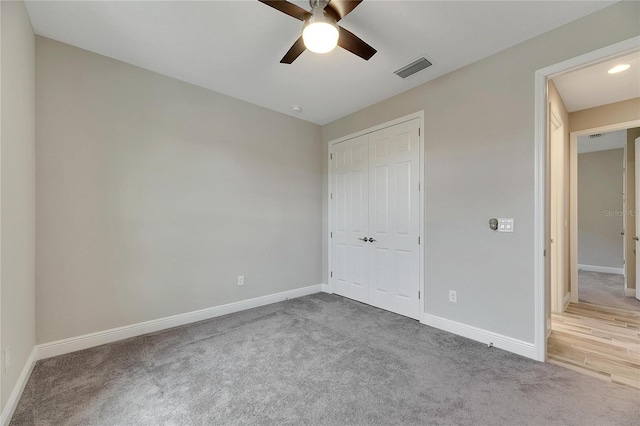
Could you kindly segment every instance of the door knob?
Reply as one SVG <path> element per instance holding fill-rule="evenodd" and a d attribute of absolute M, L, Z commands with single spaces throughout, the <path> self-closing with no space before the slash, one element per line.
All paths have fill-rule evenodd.
<path fill-rule="evenodd" d="M 363 237 L 365 238 L 359 238 L 357 239 L 365 242 L 368 242 L 369 241 L 367 237 Z"/>
<path fill-rule="evenodd" d="M 378 241 L 372 238 L 369 238 L 369 242 L 375 242 Z"/>
<path fill-rule="evenodd" d="M 637 237 L 633 237 L 633 240 L 638 241 L 639 241 L 639 238 Z"/>
<path fill-rule="evenodd" d="M 619 233 L 623 236 L 626 234 L 623 232 Z"/>

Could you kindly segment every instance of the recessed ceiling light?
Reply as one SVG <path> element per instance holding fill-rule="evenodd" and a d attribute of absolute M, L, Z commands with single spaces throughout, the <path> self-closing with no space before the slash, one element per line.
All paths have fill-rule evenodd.
<path fill-rule="evenodd" d="M 626 70 L 630 68 L 630 65 L 628 64 L 622 64 L 615 66 L 607 71 L 609 74 L 613 74 L 621 72 Z"/>

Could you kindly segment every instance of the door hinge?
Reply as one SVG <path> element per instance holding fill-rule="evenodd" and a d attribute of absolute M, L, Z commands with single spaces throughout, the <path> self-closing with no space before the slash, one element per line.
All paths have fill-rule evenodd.
<path fill-rule="evenodd" d="M 333 236 L 333 234 L 331 231 L 330 233 L 330 238 L 334 237 Z"/>
<path fill-rule="evenodd" d="M 333 156 L 332 152 L 330 155 L 330 159 L 332 160 Z"/>
<path fill-rule="evenodd" d="M 421 189 L 421 185 L 419 181 L 418 186 L 418 191 L 422 190 Z"/>
<path fill-rule="evenodd" d="M 419 235 L 418 240 L 418 245 L 420 245 L 421 240 Z"/>
<path fill-rule="evenodd" d="M 421 128 L 418 129 L 419 136 L 421 136 Z"/>
<path fill-rule="evenodd" d="M 332 193 L 330 193 L 330 199 L 332 199 Z"/>
<path fill-rule="evenodd" d="M 547 249 L 543 250 L 543 256 L 547 257 L 546 256 L 546 250 Z"/>
<path fill-rule="evenodd" d="M 418 293 L 418 299 L 420 299 L 421 295 L 420 290 Z"/>
<path fill-rule="evenodd" d="M 331 270 L 330 275 L 330 277 L 333 277 L 333 273 Z"/>

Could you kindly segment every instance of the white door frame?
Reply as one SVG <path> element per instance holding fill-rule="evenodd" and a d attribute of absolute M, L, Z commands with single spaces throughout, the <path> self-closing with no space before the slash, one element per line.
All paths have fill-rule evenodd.
<path fill-rule="evenodd" d="M 425 303 L 424 260 L 424 247 L 425 243 L 424 226 L 424 217 L 425 211 L 424 194 L 425 190 L 424 179 L 425 172 L 424 167 L 424 110 L 389 121 L 340 138 L 329 141 L 327 147 L 327 155 L 328 167 L 327 171 L 328 187 L 327 197 L 328 203 L 328 229 L 327 240 L 328 258 L 327 268 L 328 286 L 330 294 L 334 292 L 333 283 L 331 276 L 332 257 L 331 248 L 331 237 L 332 223 L 331 206 L 332 180 L 330 175 L 331 169 L 331 159 L 332 147 L 336 144 L 353 138 L 371 133 L 398 124 L 416 119 L 419 119 L 419 173 L 419 231 L 421 242 L 419 249 L 419 287 L 420 295 L 419 310 L 419 322 L 423 321 L 426 308 Z"/>
<path fill-rule="evenodd" d="M 534 343 L 537 361 L 546 361 L 545 286 L 545 258 L 544 253 L 546 237 L 545 230 L 545 212 L 547 207 L 545 201 L 546 191 L 545 187 L 546 159 L 546 140 L 548 131 L 547 114 L 548 103 L 547 86 L 548 79 L 556 75 L 592 64 L 614 56 L 637 50 L 640 45 L 640 35 L 626 40 L 535 71 L 534 150 L 534 270 L 534 303 L 535 339 Z"/>
<path fill-rule="evenodd" d="M 2 329 L 1 322 L 2 314 L 1 316 L 2 284 L 2 276 L 1 272 L 2 268 L 1 255 L 2 254 L 1 241 L 2 229 L 0 224 L 0 342 L 2 341 L 2 336 L 1 331 Z M 1 101 L 0 104 L 0 160 L 1 158 L 1 149 L 2 145 L 1 136 L 2 123 L 1 116 L 2 118 L 1 109 Z M 0 368 L 0 385 L 3 380 L 4 373 L 2 372 L 4 368 Z M 1 225 L 1 214 L 2 210 L 1 205 L 1 193 L 0 196 L 0 223 Z M 2 386 L 0 386 L 0 402 L 2 399 Z M 2 47 L 1 38 L 1 30 L 0 33 L 0 52 Z M 0 65 L 0 82 L 1 80 L 2 68 Z M 2 13 L 1 14 L 2 7 L 0 7 L 0 23 L 1 19 Z M 0 354 L 0 360 L 4 360 L 4 356 Z M 0 83 L 0 100 L 1 96 L 2 89 Z M 0 408 L 0 420 L 2 415 L 2 411 Z M 0 183 L 0 193 L 1 191 L 1 181 Z M 2 350 L 0 347 L 0 353 Z"/>
<path fill-rule="evenodd" d="M 558 219 L 558 212 L 564 210 L 564 197 L 562 197 L 564 190 L 564 176 L 557 176 L 557 166 L 554 165 L 558 158 L 557 151 L 554 156 L 554 150 L 564 149 L 562 146 L 558 147 L 557 144 L 553 144 L 554 136 L 558 132 L 564 132 L 564 126 L 569 124 L 564 123 L 558 112 L 550 106 L 549 114 L 550 124 L 549 138 L 550 160 L 550 183 L 549 187 L 550 191 L 550 208 L 556 207 L 556 211 L 551 211 L 549 216 L 550 224 L 550 258 L 551 272 L 550 277 L 551 283 L 550 288 L 552 296 L 551 299 L 551 312 L 561 313 L 564 309 L 564 289 L 565 285 L 559 272 L 563 269 L 560 264 L 564 250 L 560 243 L 567 244 L 564 240 L 564 215 Z"/>
<path fill-rule="evenodd" d="M 624 288 L 626 291 L 627 287 L 627 265 L 626 261 L 627 253 L 627 223 L 628 219 L 627 215 L 628 211 L 627 202 L 628 197 L 627 190 L 627 143 L 625 143 L 623 150 L 623 183 L 622 181 L 623 189 L 623 214 L 622 239 L 623 245 L 622 249 L 623 257 L 623 266 Z"/>
<path fill-rule="evenodd" d="M 635 234 L 634 239 L 634 254 L 636 254 L 633 259 L 636 268 L 635 285 L 635 294 L 632 295 L 637 299 L 640 300 L 640 287 L 637 272 L 640 261 L 640 257 L 637 256 L 639 243 L 637 239 L 638 230 L 640 223 L 640 218 L 637 214 L 637 203 L 634 207 Z M 640 173 L 636 172 L 640 170 L 640 137 L 634 139 L 634 155 L 635 159 L 634 166 L 635 171 L 634 180 L 635 185 L 634 188 L 634 195 L 635 199 L 639 199 L 638 195 L 640 192 Z M 625 279 L 625 295 L 629 296 L 627 284 L 629 283 Z M 625 210 L 625 217 L 627 212 Z"/>

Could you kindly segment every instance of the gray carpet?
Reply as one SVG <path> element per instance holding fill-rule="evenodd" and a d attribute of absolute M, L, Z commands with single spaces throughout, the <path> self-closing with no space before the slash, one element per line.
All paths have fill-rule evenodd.
<path fill-rule="evenodd" d="M 637 425 L 640 417 L 640 392 L 623 386 L 612 384 L 554 365 L 537 362 L 420 324 L 418 322 L 340 297 L 321 293 L 37 362 L 11 425 L 210 425 L 261 424 L 374 425 L 401 424 L 448 425 Z"/>
<path fill-rule="evenodd" d="M 632 297 L 625 296 L 624 287 L 624 277 L 623 275 L 584 271 L 578 270 L 578 289 L 579 301 L 582 302 L 630 310 L 640 311 L 640 301 Z"/>

